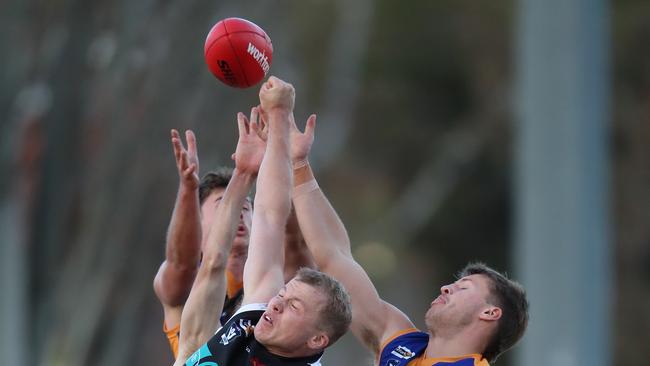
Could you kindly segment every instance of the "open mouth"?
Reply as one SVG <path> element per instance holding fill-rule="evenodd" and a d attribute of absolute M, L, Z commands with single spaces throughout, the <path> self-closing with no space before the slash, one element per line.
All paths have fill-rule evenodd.
<path fill-rule="evenodd" d="M 245 226 L 242 224 L 240 224 L 237 229 L 236 235 L 239 236 L 245 236 L 247 231 Z"/>

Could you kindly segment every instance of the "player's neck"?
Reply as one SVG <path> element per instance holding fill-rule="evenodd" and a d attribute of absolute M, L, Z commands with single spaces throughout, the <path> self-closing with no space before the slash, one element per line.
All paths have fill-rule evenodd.
<path fill-rule="evenodd" d="M 430 336 L 428 344 L 425 352 L 426 358 L 433 358 L 456 357 L 474 354 L 481 354 L 486 345 L 486 338 L 482 331 L 469 327 L 452 333 L 438 332 L 435 333 L 429 332 Z"/>

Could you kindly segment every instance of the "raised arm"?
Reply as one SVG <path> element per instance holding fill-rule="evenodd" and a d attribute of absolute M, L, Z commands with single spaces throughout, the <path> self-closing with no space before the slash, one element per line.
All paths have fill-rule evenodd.
<path fill-rule="evenodd" d="M 258 171 L 260 163 L 264 154 L 265 144 L 254 131 L 257 124 L 254 117 L 257 113 L 252 111 L 250 124 L 240 112 L 237 117 L 239 128 L 239 138 L 235 156 L 235 168 L 231 179 L 218 205 L 210 227 L 203 253 L 202 262 L 182 314 L 179 353 L 177 364 L 182 365 L 186 358 L 201 345 L 208 341 L 220 325 L 219 321 L 226 291 L 225 268 L 230 249 L 236 233 L 236 229 L 242 217 L 242 210 L 246 202 L 246 197 L 252 186 Z"/>
<path fill-rule="evenodd" d="M 286 234 L 284 249 L 284 279 L 285 283 L 292 279 L 300 268 L 305 267 L 315 269 L 317 268 L 312 255 L 305 243 L 304 238 L 300 230 L 295 211 L 293 208 L 287 221 L 285 232 Z"/>
<path fill-rule="evenodd" d="M 312 255 L 307 247 L 300 229 L 294 209 L 292 208 L 285 228 L 284 263 L 284 277 L 285 283 L 292 279 L 300 268 L 305 267 L 315 269 L 317 268 Z M 260 118 L 260 128 L 257 132 L 265 142 L 268 135 L 268 127 L 263 118 Z M 293 112 L 290 116 L 293 125 Z M 313 114 L 310 118 L 316 118 Z M 295 146 L 291 144 L 291 150 Z"/>
<path fill-rule="evenodd" d="M 334 209 L 318 186 L 307 159 L 314 137 L 315 115 L 308 120 L 305 133 L 301 133 L 293 123 L 292 128 L 292 156 L 294 168 L 294 188 L 293 201 L 300 227 L 306 242 L 320 270 L 331 275 L 342 283 L 350 294 L 352 305 L 352 318 L 351 329 L 357 338 L 369 347 L 377 355 L 381 344 L 394 333 L 400 330 L 413 327 L 411 321 L 399 310 L 381 299 L 366 272 L 352 257 L 349 238 L 346 229 Z"/>
<path fill-rule="evenodd" d="M 164 308 L 166 326 L 174 328 L 180 321 L 182 307 L 188 296 L 197 271 L 200 255 L 202 234 L 200 220 L 200 207 L 198 195 L 199 180 L 198 175 L 198 157 L 195 137 L 191 130 L 186 132 L 187 150 L 183 147 L 178 131 L 172 129 L 171 138 L 179 179 L 179 187 L 167 235 L 166 245 L 165 260 L 161 265 L 154 279 L 154 289 Z"/>
<path fill-rule="evenodd" d="M 248 258 L 244 270 L 244 304 L 268 302 L 284 284 L 283 273 L 285 226 L 291 206 L 292 173 L 289 154 L 289 117 L 293 110 L 294 102 L 294 90 L 292 86 L 275 77 L 271 77 L 262 86 L 259 94 L 262 111 L 269 126 L 266 152 L 263 159 L 259 174 L 255 199 Z"/>

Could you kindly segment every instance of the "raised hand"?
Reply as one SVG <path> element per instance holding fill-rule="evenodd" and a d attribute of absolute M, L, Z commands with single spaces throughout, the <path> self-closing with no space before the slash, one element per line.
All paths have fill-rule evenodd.
<path fill-rule="evenodd" d="M 304 132 L 301 132 L 296 125 L 295 120 L 292 114 L 290 120 L 290 139 L 291 143 L 290 152 L 291 160 L 294 166 L 295 167 L 305 163 L 310 152 L 314 139 L 314 133 L 316 121 L 316 115 L 312 114 L 308 119 L 306 123 Z"/>
<path fill-rule="evenodd" d="M 176 164 L 181 184 L 187 188 L 192 189 L 198 189 L 200 181 L 198 176 L 199 164 L 197 149 L 196 139 L 194 134 L 191 130 L 187 130 L 185 134 L 187 146 L 187 151 L 183 145 L 178 131 L 172 128 L 171 133 L 171 138 Z"/>
<path fill-rule="evenodd" d="M 249 121 L 242 112 L 237 114 L 237 118 L 239 131 L 239 137 L 237 146 L 233 157 L 237 169 L 244 173 L 249 173 L 255 175 L 258 173 L 264 154 L 266 147 L 266 142 L 260 137 L 259 114 L 259 107 L 252 107 Z"/>
<path fill-rule="evenodd" d="M 278 78 L 271 76 L 262 86 L 259 93 L 260 105 L 264 113 L 269 113 L 274 110 L 293 111 L 295 98 L 295 91 L 292 85 Z"/>

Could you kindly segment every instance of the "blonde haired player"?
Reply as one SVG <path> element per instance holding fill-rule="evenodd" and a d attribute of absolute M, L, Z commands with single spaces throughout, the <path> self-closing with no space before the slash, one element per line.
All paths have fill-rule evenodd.
<path fill-rule="evenodd" d="M 285 285 L 283 270 L 284 227 L 291 209 L 292 172 L 290 158 L 290 128 L 294 102 L 294 90 L 292 86 L 272 76 L 260 89 L 260 104 L 269 126 L 268 137 L 258 178 L 248 259 L 244 271 L 244 297 L 242 306 L 206 343 L 198 347 L 218 327 L 218 318 L 210 315 L 211 309 L 219 306 L 220 295 L 223 291 L 224 241 L 211 241 L 204 251 L 204 260 L 215 265 L 201 266 L 182 315 L 179 355 L 174 365 L 294 365 L 299 366 L 318 365 L 324 349 L 333 343 L 347 331 L 351 315 L 349 296 L 336 280 L 318 271 L 303 269 Z M 264 143 L 256 132 L 257 125 L 239 118 L 240 137 L 235 157 L 237 168 L 253 160 L 246 157 L 258 157 Z M 229 218 L 238 208 L 231 207 Z M 188 354 L 193 353 L 185 363 Z M 225 195 L 230 193 L 230 185 Z"/>

